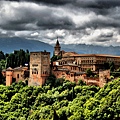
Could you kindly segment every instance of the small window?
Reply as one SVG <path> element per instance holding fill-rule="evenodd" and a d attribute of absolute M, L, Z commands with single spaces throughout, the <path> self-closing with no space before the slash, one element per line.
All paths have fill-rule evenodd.
<path fill-rule="evenodd" d="M 71 77 L 73 77 L 73 74 L 71 74 Z"/>
<path fill-rule="evenodd" d="M 17 74 L 17 78 L 19 78 L 19 74 Z"/>
<path fill-rule="evenodd" d="M 32 70 L 32 74 L 38 74 L 38 70 L 35 68 L 33 69 Z"/>

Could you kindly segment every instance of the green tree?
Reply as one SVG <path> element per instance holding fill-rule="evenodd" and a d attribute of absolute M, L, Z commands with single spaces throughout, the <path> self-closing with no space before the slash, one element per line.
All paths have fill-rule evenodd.
<path fill-rule="evenodd" d="M 48 85 L 52 86 L 50 87 L 55 86 L 55 83 L 56 79 L 55 75 L 51 74 L 47 79 L 45 84 Z"/>
<path fill-rule="evenodd" d="M 109 64 L 110 70 L 111 71 L 113 72 L 115 69 L 115 67 L 114 62 L 110 62 Z"/>
<path fill-rule="evenodd" d="M 87 69 L 86 71 L 87 77 L 93 76 L 93 71 L 92 73 L 91 69 Z"/>

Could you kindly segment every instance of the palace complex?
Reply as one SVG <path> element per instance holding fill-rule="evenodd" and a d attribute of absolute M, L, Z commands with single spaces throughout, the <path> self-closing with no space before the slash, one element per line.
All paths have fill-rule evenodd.
<path fill-rule="evenodd" d="M 105 64 L 108 63 L 114 63 L 114 65 L 115 69 L 119 68 L 120 64 L 120 56 L 107 55 L 103 54 L 78 54 L 74 52 L 66 52 L 62 50 L 58 40 L 57 41 L 54 48 L 54 56 L 57 56 L 58 60 L 52 61 L 50 61 L 50 52 L 45 51 L 41 52 L 31 52 L 30 55 L 30 63 L 29 76 L 28 85 L 35 85 L 35 86 L 39 85 L 43 85 L 47 79 L 47 78 L 50 74 L 54 74 L 56 77 L 57 78 L 63 78 L 72 82 L 78 82 L 78 80 L 82 80 L 87 83 L 85 84 L 96 85 L 102 87 L 110 80 L 110 70 L 105 70 Z M 23 67 L 17 67 L 20 69 L 14 68 L 15 69 L 10 68 L 6 69 L 5 73 L 6 77 L 6 85 L 11 85 L 12 81 L 12 78 L 15 78 L 17 82 L 20 79 L 26 79 L 28 76 L 28 69 L 26 69 Z M 98 77 L 87 77 L 86 74 L 86 70 L 89 69 L 93 72 L 98 74 Z M 25 73 L 26 75 L 26 76 L 24 75 Z"/>

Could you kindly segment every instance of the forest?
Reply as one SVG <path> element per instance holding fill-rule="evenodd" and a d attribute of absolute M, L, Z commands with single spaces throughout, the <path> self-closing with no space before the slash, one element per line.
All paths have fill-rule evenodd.
<path fill-rule="evenodd" d="M 102 88 L 101 88 L 94 86 L 88 86 L 83 82 L 80 80 L 78 84 L 62 79 L 60 79 L 54 80 L 56 79 L 52 75 L 51 78 L 49 76 L 48 81 L 44 86 L 29 86 L 27 85 L 27 81 L 23 82 L 21 81 L 17 83 L 14 83 L 10 86 L 8 86 L 0 85 L 0 120 L 120 120 L 120 78 L 117 79 L 112 81 L 107 84 Z M 56 82 L 52 82 L 52 81 L 56 80 L 54 81 Z"/>

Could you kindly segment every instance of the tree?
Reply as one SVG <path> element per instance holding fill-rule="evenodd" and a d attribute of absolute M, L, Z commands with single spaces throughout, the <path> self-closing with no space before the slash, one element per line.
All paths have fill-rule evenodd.
<path fill-rule="evenodd" d="M 54 56 L 51 58 L 51 62 L 61 59 L 61 56 L 52 55 Z"/>
<path fill-rule="evenodd" d="M 93 73 L 90 68 L 86 70 L 87 77 L 93 76 Z"/>
<path fill-rule="evenodd" d="M 5 60 L 5 56 L 3 52 L 1 50 L 0 52 L 0 60 Z"/>
<path fill-rule="evenodd" d="M 57 114 L 55 110 L 54 111 L 53 120 L 59 120 L 59 116 Z"/>
<path fill-rule="evenodd" d="M 110 71 L 112 71 L 113 72 L 115 68 L 114 62 L 110 62 L 109 65 Z"/>
<path fill-rule="evenodd" d="M 28 50 L 26 50 L 26 53 L 24 50 L 20 49 L 21 50 L 15 50 L 14 53 L 8 54 L 6 56 L 6 68 L 10 67 L 14 68 L 20 66 L 20 65 L 25 66 L 25 64 L 28 64 L 29 67 L 30 55 Z"/>
<path fill-rule="evenodd" d="M 109 63 L 107 62 L 105 62 L 104 65 L 104 69 L 110 69 Z"/>
<path fill-rule="evenodd" d="M 47 79 L 45 83 L 47 85 L 54 86 L 55 84 L 56 79 L 55 75 L 51 74 Z"/>

